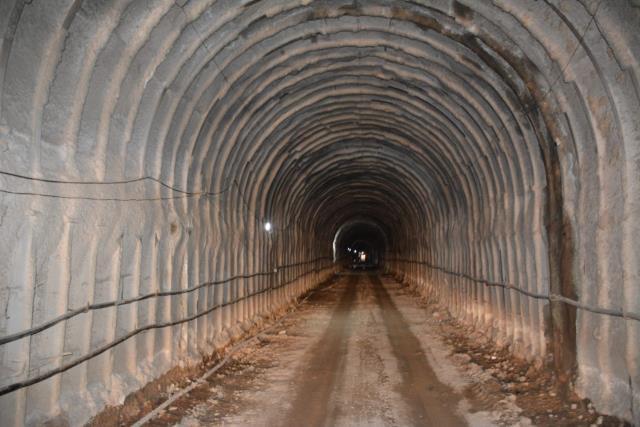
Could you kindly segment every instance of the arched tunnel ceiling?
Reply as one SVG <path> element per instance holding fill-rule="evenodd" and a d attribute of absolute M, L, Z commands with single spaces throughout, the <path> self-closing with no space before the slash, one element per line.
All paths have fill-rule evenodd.
<path fill-rule="evenodd" d="M 282 11 L 277 15 L 246 23 L 242 39 L 233 42 L 232 52 L 221 67 L 224 80 L 235 82 L 218 103 L 234 106 L 215 114 L 227 123 L 222 131 L 211 133 L 211 139 L 237 141 L 224 155 L 212 154 L 214 164 L 227 166 L 213 176 L 213 183 L 237 178 L 250 192 L 252 184 L 259 181 L 266 215 L 277 206 L 286 206 L 286 218 L 309 218 L 311 228 L 324 219 L 321 229 L 330 236 L 340 224 L 353 215 L 375 212 L 381 222 L 394 224 L 419 221 L 434 222 L 433 216 L 453 215 L 473 208 L 473 198 L 489 198 L 492 191 L 510 192 L 525 185 L 532 187 L 531 166 L 541 154 L 531 130 L 518 130 L 518 135 L 528 134 L 528 148 L 502 147 L 496 135 L 518 127 L 517 118 L 499 113 L 520 110 L 530 95 L 515 71 L 494 52 L 495 58 L 482 49 L 482 43 L 469 36 L 459 22 L 468 20 L 459 14 L 473 13 L 457 3 L 451 15 L 410 3 L 316 3 Z M 506 171 L 503 176 L 494 177 L 494 171 Z M 513 163 L 504 168 L 507 157 Z"/>
<path fill-rule="evenodd" d="M 3 116 L 12 129 L 34 134 L 33 121 L 42 114 L 42 140 L 54 146 L 66 146 L 62 165 L 84 177 L 109 180 L 151 175 L 180 188 L 219 192 L 236 185 L 245 197 L 232 197 L 240 212 L 245 201 L 258 217 L 269 217 L 282 224 L 298 221 L 330 238 L 341 223 L 364 212 L 397 228 L 402 223 L 423 222 L 428 226 L 447 216 L 465 215 L 501 194 L 537 191 L 545 185 L 541 145 L 549 144 L 537 118 L 536 99 L 541 101 L 559 72 L 547 49 L 526 26 L 527 9 L 488 3 L 375 1 L 257 2 L 164 2 L 149 3 L 81 2 L 65 16 L 68 36 L 51 41 L 51 52 L 60 51 L 57 59 L 41 66 L 51 77 L 51 83 L 21 109 L 13 106 L 28 78 L 19 78 L 11 60 L 6 74 Z M 11 54 L 16 56 L 24 46 L 13 46 Z M 12 17 L 31 12 L 27 5 Z M 43 108 L 25 111 L 39 101 Z M 545 98 L 551 109 L 556 101 Z"/>

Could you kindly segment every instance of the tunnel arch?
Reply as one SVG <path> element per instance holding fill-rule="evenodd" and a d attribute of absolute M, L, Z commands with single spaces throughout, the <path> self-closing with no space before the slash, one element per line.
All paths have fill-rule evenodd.
<path fill-rule="evenodd" d="M 1 298 L 0 334 L 11 338 L 65 317 L 44 330 L 1 343 L 0 412 L 14 414 L 9 423 L 18 425 L 60 416 L 78 423 L 175 366 L 216 348 L 234 325 L 277 307 L 334 273 L 332 246 L 342 226 L 364 216 L 384 230 L 386 268 L 441 301 L 456 317 L 474 324 L 518 354 L 545 364 L 550 358 L 560 381 L 592 399 L 601 410 L 629 419 L 639 413 L 639 282 L 640 142 L 639 36 L 640 10 L 630 1 L 325 1 L 92 1 L 26 2 L 11 0 L 0 3 L 0 177 Z M 275 225 L 271 234 L 262 229 L 267 219 Z M 101 355 L 81 360 L 106 346 Z M 57 371 L 45 380 L 24 384 Z"/>
<path fill-rule="evenodd" d="M 340 262 L 345 253 L 344 248 L 356 238 L 348 235 L 355 229 L 364 228 L 365 232 L 360 232 L 358 238 L 371 241 L 371 246 L 376 248 L 378 257 L 375 264 L 382 267 L 384 263 L 385 254 L 390 246 L 389 231 L 384 229 L 382 225 L 370 218 L 364 217 L 357 217 L 350 219 L 338 227 L 336 231 L 332 242 L 333 256 L 334 262 Z"/>

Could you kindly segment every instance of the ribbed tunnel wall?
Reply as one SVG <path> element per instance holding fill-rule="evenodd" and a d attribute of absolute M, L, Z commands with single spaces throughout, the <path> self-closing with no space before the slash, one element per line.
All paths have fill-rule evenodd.
<path fill-rule="evenodd" d="M 389 1 L 93 0 L 4 0 L 0 2 L 0 230 L 0 415 L 4 425 L 34 424 L 55 416 L 77 425 L 173 367 L 193 363 L 238 334 L 242 327 L 324 280 L 334 272 L 332 241 L 341 225 L 356 221 L 373 223 L 386 234 L 385 266 L 521 355 L 554 368 L 564 385 L 574 377 L 577 392 L 592 399 L 599 410 L 638 421 L 640 410 L 640 188 L 640 7 L 632 0 Z M 275 227 L 269 234 L 262 229 L 265 220 Z"/>

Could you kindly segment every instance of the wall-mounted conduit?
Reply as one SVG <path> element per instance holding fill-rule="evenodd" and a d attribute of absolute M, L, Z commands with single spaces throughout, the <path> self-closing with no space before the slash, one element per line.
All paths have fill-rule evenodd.
<path fill-rule="evenodd" d="M 551 301 L 557 301 L 565 303 L 577 308 L 593 313 L 633 320 L 640 321 L 640 314 L 605 308 L 590 306 L 562 296 L 553 294 L 541 294 L 533 293 L 512 284 L 496 282 L 474 277 L 467 274 L 448 270 L 424 261 L 410 260 L 404 259 L 392 258 L 387 261 L 422 265 L 448 275 L 468 280 L 477 284 L 492 287 L 498 287 L 515 291 L 529 297 L 536 299 L 541 299 Z"/>
<path fill-rule="evenodd" d="M 328 265 L 314 268 L 298 275 L 284 283 L 257 291 L 207 308 L 188 317 L 168 322 L 152 324 L 135 329 L 107 344 L 93 350 L 87 354 L 52 370 L 28 379 L 0 387 L 0 396 L 43 381 L 66 371 L 99 355 L 110 349 L 143 332 L 155 329 L 159 329 L 177 325 L 192 321 L 213 312 L 213 311 L 287 286 L 310 274 L 333 268 L 333 264 L 329 261 Z M 136 302 L 153 297 L 172 296 L 194 291 L 203 287 L 223 284 L 240 279 L 246 279 L 254 277 L 276 275 L 277 271 L 261 272 L 248 275 L 237 276 L 221 281 L 211 282 L 202 284 L 195 288 L 171 292 L 166 292 L 143 296 L 132 299 L 88 306 L 81 311 L 73 311 L 62 317 L 54 319 L 40 326 L 18 334 L 0 339 L 0 345 L 42 332 L 60 322 L 87 311 L 119 306 Z M 323 258 L 290 265 L 279 266 L 278 270 L 328 260 Z"/>

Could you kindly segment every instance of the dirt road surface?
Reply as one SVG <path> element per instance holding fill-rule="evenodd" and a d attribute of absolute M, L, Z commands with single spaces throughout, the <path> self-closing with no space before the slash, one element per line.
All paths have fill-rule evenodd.
<path fill-rule="evenodd" d="M 427 321 L 429 316 L 393 279 L 373 274 L 359 273 L 342 275 L 332 283 L 319 289 L 272 333 L 259 335 L 259 344 L 248 347 L 235 356 L 231 363 L 188 397 L 177 402 L 150 425 L 205 426 L 219 425 L 230 426 L 425 426 L 504 425 L 504 409 L 499 417 L 493 417 L 491 412 L 480 410 L 463 396 L 471 381 L 468 374 L 451 360 L 450 351 L 433 333 Z M 506 401 L 510 425 L 528 425 L 528 419 L 518 417 L 518 408 Z"/>

